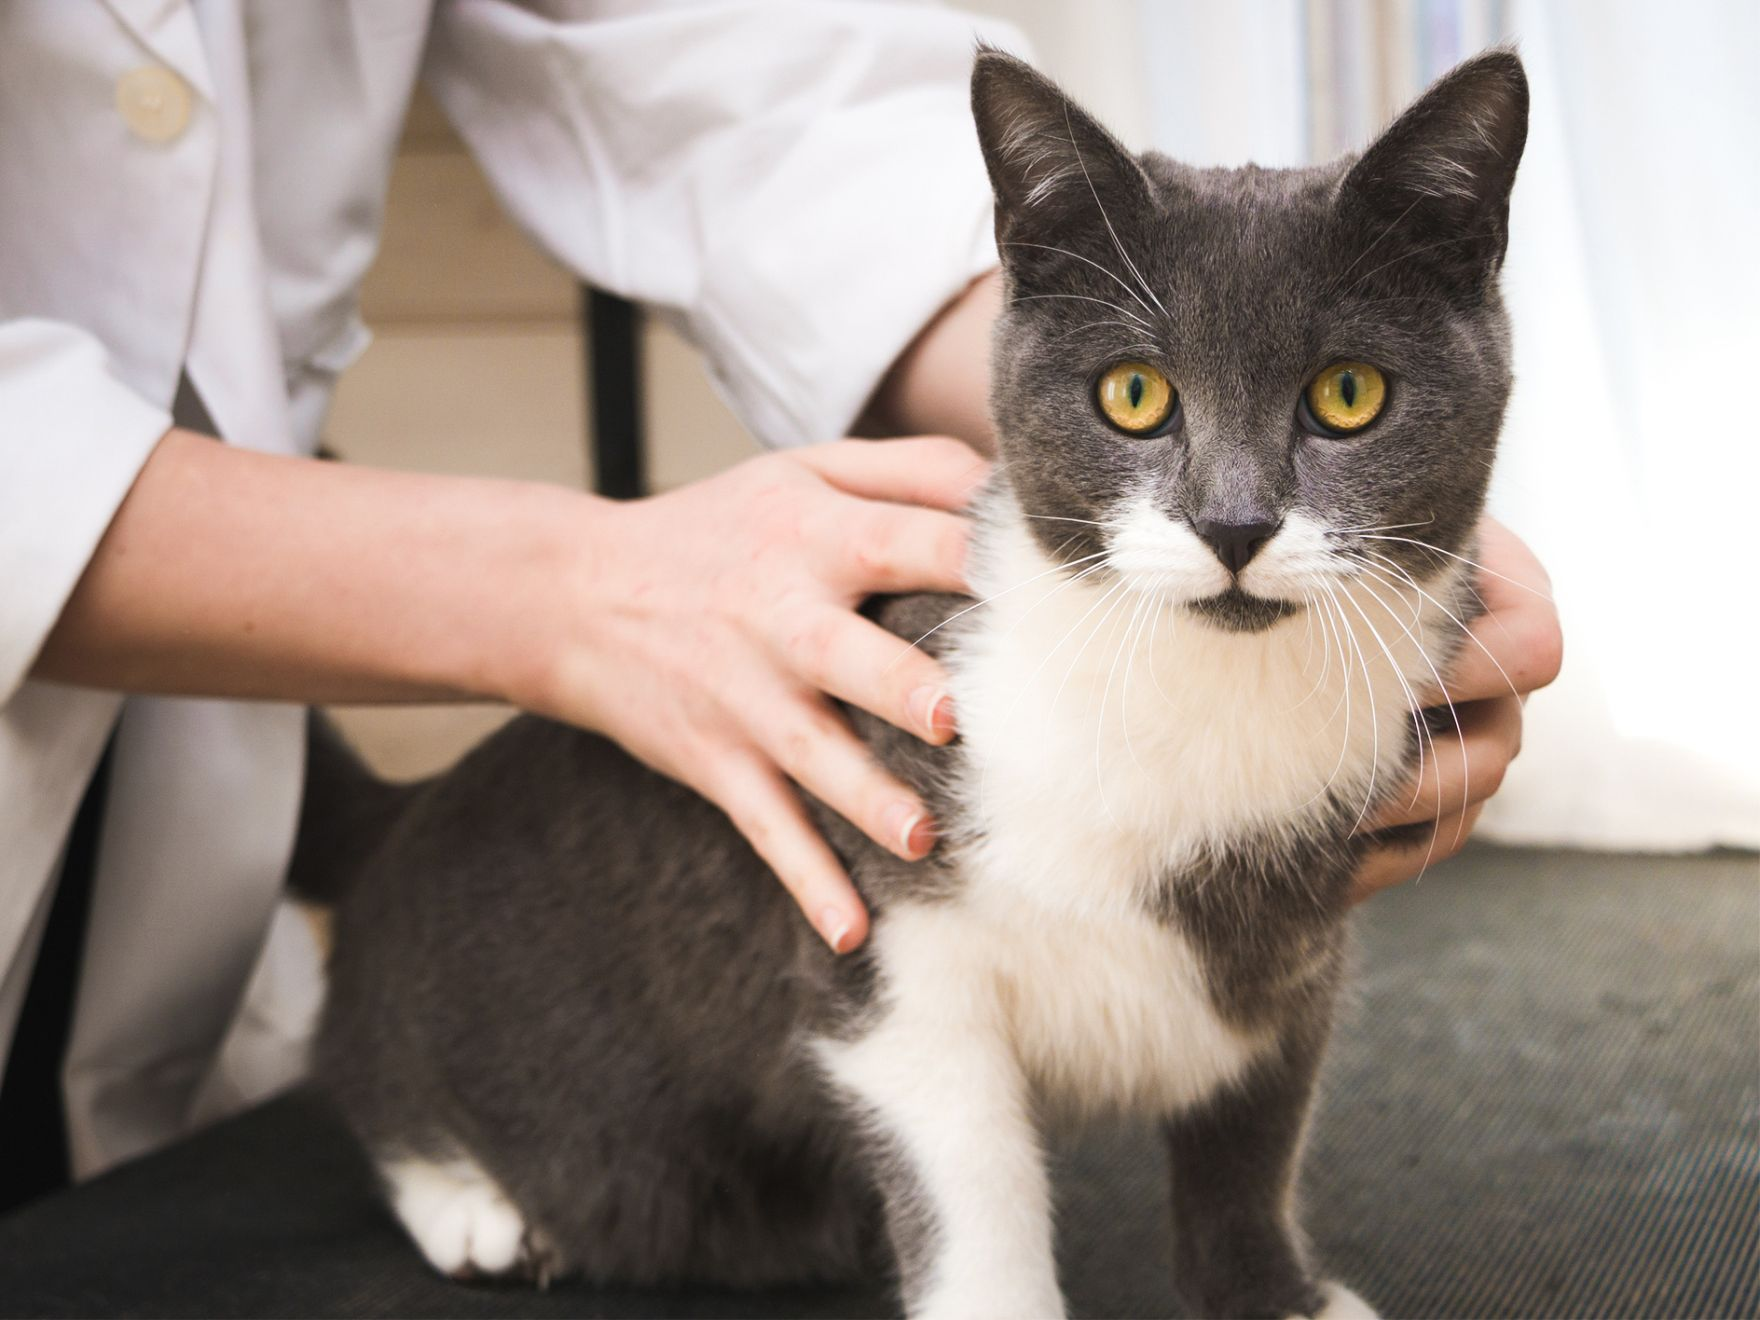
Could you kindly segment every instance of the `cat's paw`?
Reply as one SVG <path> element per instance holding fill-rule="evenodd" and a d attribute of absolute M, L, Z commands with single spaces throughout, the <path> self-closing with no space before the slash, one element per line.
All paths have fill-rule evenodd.
<path fill-rule="evenodd" d="M 1311 1320 L 1379 1320 L 1378 1313 L 1367 1303 L 1352 1291 L 1338 1283 L 1329 1281 L 1321 1285 L 1322 1303 L 1313 1313 Z"/>
<path fill-rule="evenodd" d="M 393 1207 L 412 1239 L 437 1271 L 461 1279 L 506 1274 L 527 1264 L 533 1240 L 522 1217 L 491 1177 L 466 1158 L 439 1161 L 401 1160 L 384 1164 L 382 1171 L 390 1190 Z"/>

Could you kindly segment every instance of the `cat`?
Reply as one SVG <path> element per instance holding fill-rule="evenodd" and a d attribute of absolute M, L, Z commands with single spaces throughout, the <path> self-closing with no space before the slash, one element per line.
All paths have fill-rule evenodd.
<path fill-rule="evenodd" d="M 1051 82 L 1010 55 L 980 47 L 971 84 L 978 135 L 993 187 L 1007 301 L 995 333 L 992 401 L 1000 462 L 978 506 L 971 571 L 977 600 L 926 594 L 872 600 L 869 615 L 948 666 L 962 737 L 937 750 L 855 709 L 846 712 L 877 758 L 924 795 L 947 834 L 929 860 L 905 864 L 814 806 L 874 913 L 870 940 L 846 958 L 828 953 L 742 838 L 711 805 L 590 732 L 519 717 L 438 778 L 399 788 L 374 780 L 324 725 L 313 725 L 313 784 L 292 869 L 296 889 L 336 900 L 329 992 L 314 1056 L 317 1075 L 376 1164 L 392 1207 L 432 1265 L 447 1273 L 752 1286 L 849 1278 L 890 1263 L 912 1316 L 1060 1316 L 1043 1131 L 1104 1110 L 1147 1113 L 1163 1125 L 1171 1152 L 1177 1287 L 1205 1315 L 1370 1316 L 1368 1305 L 1317 1271 L 1293 1213 L 1299 1150 L 1345 966 L 1349 896 L 1364 823 L 1408 778 L 1434 739 L 1414 707 L 1459 647 L 1475 599 L 1468 567 L 1511 378 L 1507 318 L 1496 289 L 1528 107 L 1520 60 L 1500 49 L 1470 60 L 1433 86 L 1360 156 L 1306 169 L 1198 169 L 1127 150 Z"/>

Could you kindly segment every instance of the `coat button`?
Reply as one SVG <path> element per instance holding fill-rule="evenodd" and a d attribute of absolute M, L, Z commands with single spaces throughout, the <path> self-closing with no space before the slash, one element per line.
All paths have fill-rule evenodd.
<path fill-rule="evenodd" d="M 191 91 L 184 80 L 168 68 L 154 65 L 135 69 L 123 75 L 116 84 L 116 105 L 119 113 L 131 131 L 142 140 L 153 143 L 167 143 L 178 137 L 188 125 L 192 107 Z"/>

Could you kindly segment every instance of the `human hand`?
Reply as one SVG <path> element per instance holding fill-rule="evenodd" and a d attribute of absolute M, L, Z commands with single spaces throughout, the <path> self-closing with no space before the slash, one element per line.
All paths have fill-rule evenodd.
<path fill-rule="evenodd" d="M 804 788 L 902 859 L 916 860 L 932 849 L 936 828 L 916 795 L 879 766 L 827 700 L 828 693 L 938 745 L 954 736 L 946 676 L 936 661 L 853 612 L 871 594 L 927 590 L 965 592 L 966 521 L 957 514 L 987 474 L 986 462 L 956 440 L 921 438 L 881 442 L 848 441 L 756 458 L 715 477 L 650 499 L 605 507 L 562 593 L 561 624 L 530 692 L 513 694 L 522 705 L 608 734 L 649 765 L 689 785 L 720 807 L 781 879 L 824 940 L 842 953 L 866 938 L 867 912 L 836 857 L 812 824 L 795 787 Z"/>
<path fill-rule="evenodd" d="M 1358 899 L 1416 876 L 1428 866 L 1454 855 L 1463 847 L 1488 799 L 1497 791 L 1521 744 L 1523 706 L 1528 694 L 1556 679 L 1562 659 L 1562 636 L 1547 574 L 1528 547 L 1509 529 L 1487 516 L 1479 525 L 1479 571 L 1475 586 L 1486 607 L 1444 680 L 1445 692 L 1427 694 L 1426 701 L 1453 701 L 1459 725 L 1434 734 L 1417 779 L 1392 796 L 1381 812 L 1362 823 L 1359 834 L 1407 826 L 1425 826 L 1415 835 L 1368 850 L 1358 867 L 1353 894 Z"/>

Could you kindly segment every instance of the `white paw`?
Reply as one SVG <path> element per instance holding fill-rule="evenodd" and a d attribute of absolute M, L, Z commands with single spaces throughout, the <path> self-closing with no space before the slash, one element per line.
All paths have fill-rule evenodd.
<path fill-rule="evenodd" d="M 1322 1305 L 1313 1315 L 1312 1320 L 1379 1320 L 1378 1313 L 1365 1301 L 1349 1289 L 1335 1282 L 1326 1282 L 1321 1285 L 1323 1297 Z"/>
<path fill-rule="evenodd" d="M 435 1269 L 452 1277 L 504 1274 L 519 1263 L 526 1230 L 523 1219 L 496 1183 L 472 1161 L 463 1158 L 442 1161 L 404 1160 L 383 1164 L 381 1170 L 390 1188 L 393 1208 L 412 1238 Z"/>

